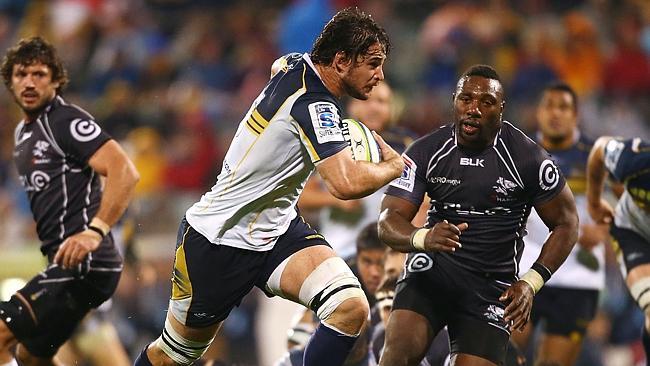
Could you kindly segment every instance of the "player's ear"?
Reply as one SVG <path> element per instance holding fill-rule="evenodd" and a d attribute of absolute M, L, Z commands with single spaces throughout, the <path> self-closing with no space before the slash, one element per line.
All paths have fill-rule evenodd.
<path fill-rule="evenodd" d="M 335 54 L 333 62 L 333 66 L 337 74 L 345 74 L 352 66 L 352 59 L 344 51 L 340 51 Z"/>

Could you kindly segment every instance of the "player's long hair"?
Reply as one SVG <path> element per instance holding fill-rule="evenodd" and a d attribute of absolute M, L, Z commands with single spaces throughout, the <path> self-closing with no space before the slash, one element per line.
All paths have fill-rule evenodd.
<path fill-rule="evenodd" d="M 355 7 L 349 7 L 338 12 L 326 25 L 314 44 L 311 53 L 311 58 L 314 63 L 325 65 L 331 65 L 337 52 L 343 52 L 347 58 L 356 61 L 358 57 L 366 54 L 368 50 L 373 44 L 379 43 L 387 56 L 391 47 L 387 32 L 373 20 L 371 16 L 367 14 Z"/>
<path fill-rule="evenodd" d="M 68 81 L 68 76 L 61 60 L 58 56 L 57 52 L 54 46 L 39 36 L 32 37 L 20 40 L 18 44 L 8 50 L 2 62 L 0 69 L 4 83 L 9 89 L 11 86 L 11 82 L 14 65 L 31 65 L 38 62 L 48 66 L 52 73 L 52 82 L 59 82 L 59 86 L 56 93 L 60 93 Z"/>

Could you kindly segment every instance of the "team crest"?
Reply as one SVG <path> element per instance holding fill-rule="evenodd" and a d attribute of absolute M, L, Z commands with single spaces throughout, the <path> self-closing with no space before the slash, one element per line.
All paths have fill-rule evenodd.
<path fill-rule="evenodd" d="M 433 260 L 427 254 L 423 253 L 417 253 L 409 260 L 406 268 L 408 272 L 422 272 L 432 268 L 433 264 Z"/>
<path fill-rule="evenodd" d="M 76 119 L 71 122 L 70 128 L 70 132 L 74 139 L 81 142 L 87 142 L 91 141 L 101 134 L 101 128 L 94 121 L 90 121 L 81 119 Z"/>
<path fill-rule="evenodd" d="M 546 159 L 541 163 L 539 171 L 539 185 L 543 190 L 548 191 L 554 189 L 558 184 L 560 179 L 560 175 L 558 169 L 551 159 Z"/>

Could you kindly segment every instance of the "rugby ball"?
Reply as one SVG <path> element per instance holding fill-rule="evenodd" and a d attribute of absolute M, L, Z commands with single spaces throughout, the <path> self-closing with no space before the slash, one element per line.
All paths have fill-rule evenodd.
<path fill-rule="evenodd" d="M 353 119 L 344 119 L 342 122 L 342 128 L 346 137 L 352 152 L 353 160 L 366 161 L 375 163 L 379 163 L 381 160 L 381 151 L 371 131 L 362 123 Z"/>

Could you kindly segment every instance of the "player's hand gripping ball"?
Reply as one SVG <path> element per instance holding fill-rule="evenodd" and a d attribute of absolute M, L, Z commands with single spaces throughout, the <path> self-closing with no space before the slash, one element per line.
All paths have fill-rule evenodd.
<path fill-rule="evenodd" d="M 343 131 L 347 130 L 347 134 L 344 133 L 352 151 L 353 160 L 366 161 L 376 163 L 378 163 L 382 160 L 381 151 L 370 130 L 362 123 L 353 119 L 344 119 L 342 122 Z"/>

